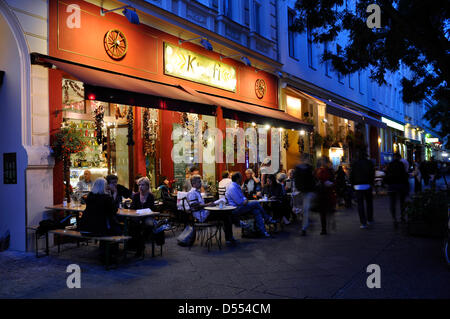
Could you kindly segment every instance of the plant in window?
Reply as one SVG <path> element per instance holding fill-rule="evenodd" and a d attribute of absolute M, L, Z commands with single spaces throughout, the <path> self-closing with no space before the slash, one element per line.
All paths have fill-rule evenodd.
<path fill-rule="evenodd" d="M 70 184 L 70 158 L 71 154 L 79 153 L 83 151 L 87 145 L 87 140 L 83 134 L 82 130 L 76 128 L 76 124 L 70 124 L 70 126 L 61 128 L 60 131 L 55 134 L 51 146 L 53 152 L 53 156 L 58 160 L 63 160 L 63 175 L 65 191 L 65 195 L 69 203 L 70 201 L 70 195 L 72 191 Z"/>

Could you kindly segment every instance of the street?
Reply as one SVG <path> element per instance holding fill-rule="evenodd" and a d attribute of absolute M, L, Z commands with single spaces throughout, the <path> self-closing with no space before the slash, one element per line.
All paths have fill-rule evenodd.
<path fill-rule="evenodd" d="M 409 237 L 406 233 L 406 225 L 400 225 L 399 230 L 394 229 L 389 212 L 387 196 L 380 195 L 374 199 L 375 223 L 370 229 L 360 229 L 356 208 L 338 210 L 329 224 L 329 235 L 321 237 L 318 214 L 312 213 L 312 223 L 306 237 L 301 237 L 298 221 L 286 226 L 271 239 L 240 239 L 240 229 L 235 229 L 235 236 L 241 240 L 237 248 L 224 247 L 221 251 L 215 245 L 209 254 L 206 248 L 195 244 L 191 250 L 177 245 L 174 236 L 168 231 L 162 256 L 151 258 L 149 246 L 144 260 L 132 259 L 107 272 L 97 259 L 97 247 L 92 246 L 77 248 L 75 244 L 66 244 L 59 255 L 53 246 L 49 257 L 36 259 L 33 252 L 26 253 L 10 251 L 0 252 L 0 298 L 206 298 L 251 298 L 256 299 L 281 298 L 450 298 L 450 271 L 444 263 L 442 251 L 443 239 Z M 67 276 L 66 267 L 70 264 L 78 264 L 81 268 L 81 289 L 68 289 L 66 283 Z M 381 288 L 368 289 L 366 282 L 368 277 L 367 268 L 369 264 L 378 264 L 381 270 Z"/>

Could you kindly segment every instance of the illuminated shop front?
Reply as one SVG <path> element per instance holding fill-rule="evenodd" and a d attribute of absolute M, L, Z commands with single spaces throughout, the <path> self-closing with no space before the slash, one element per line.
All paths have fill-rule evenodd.
<path fill-rule="evenodd" d="M 250 166 L 257 170 L 262 158 L 257 158 L 256 164 L 249 160 L 249 150 L 245 149 L 245 160 L 241 163 L 227 159 L 207 163 L 203 159 L 211 149 L 218 150 L 217 139 L 211 136 L 200 141 L 189 141 L 186 148 L 193 151 L 183 154 L 193 161 L 175 164 L 172 158 L 173 145 L 183 138 L 174 134 L 179 127 L 193 133 L 199 131 L 201 135 L 216 128 L 225 133 L 227 128 L 256 128 L 267 130 L 266 145 L 268 155 L 276 151 L 271 149 L 269 128 L 275 128 L 281 139 L 284 131 L 312 132 L 312 125 L 278 109 L 278 79 L 274 75 L 261 71 L 256 73 L 254 68 L 189 42 L 180 43 L 180 38 L 146 26 L 130 24 L 123 16 L 113 14 L 101 17 L 99 7 L 83 1 L 73 1 L 81 7 L 81 28 L 74 30 L 62 22 L 68 19 L 67 4 L 59 1 L 50 1 L 49 55 L 32 54 L 34 63 L 53 67 L 49 71 L 50 113 L 56 115 L 51 117 L 50 132 L 51 137 L 63 127 L 73 127 L 84 134 L 87 140 L 87 146 L 83 151 L 72 155 L 70 161 L 71 186 L 75 187 L 84 170 L 89 169 L 94 176 L 119 175 L 119 183 L 131 188 L 134 186 L 134 179 L 138 174 L 150 177 L 153 187 L 157 186 L 159 177 L 164 176 L 175 181 L 174 187 L 182 186 L 186 177 L 186 169 L 197 164 L 204 179 L 213 187 L 221 177 L 221 172 L 226 169 L 243 171 Z M 54 170 L 54 202 L 61 202 L 63 195 L 61 163 L 56 163 Z M 108 50 L 111 38 L 113 46 L 118 40 L 118 46 L 127 46 L 122 51 Z"/>

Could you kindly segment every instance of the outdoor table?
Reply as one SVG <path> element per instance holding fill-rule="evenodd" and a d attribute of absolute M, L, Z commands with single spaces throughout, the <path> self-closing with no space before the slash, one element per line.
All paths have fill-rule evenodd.
<path fill-rule="evenodd" d="M 127 209 L 119 208 L 119 209 L 116 215 L 125 217 L 124 234 L 124 235 L 128 236 L 128 223 L 131 218 L 140 219 L 138 218 L 149 217 L 154 217 L 159 215 L 160 213 L 159 212 L 139 213 L 135 210 L 131 209 Z M 152 257 L 154 257 L 154 243 L 152 240 Z"/>
<path fill-rule="evenodd" d="M 208 206 L 204 207 L 204 209 L 209 211 L 212 213 L 222 214 L 226 213 L 230 213 L 237 208 L 237 207 L 229 205 L 225 205 L 221 208 L 218 206 Z M 219 240 L 221 243 L 221 233 L 223 220 L 219 218 L 217 221 L 216 227 L 216 231 L 207 238 L 206 241 L 207 247 L 209 245 L 208 242 L 211 243 L 213 238 L 217 236 L 217 233 L 219 233 Z M 222 245 L 219 245 L 219 249 L 220 247 Z"/>
<path fill-rule="evenodd" d="M 80 212 L 81 214 L 86 209 L 86 205 L 84 204 L 78 204 L 76 205 L 71 202 L 66 204 L 68 205 L 67 206 L 63 206 L 63 204 L 59 204 L 47 206 L 45 206 L 45 209 L 54 210 L 60 210 L 66 212 L 68 212 L 75 215 L 76 219 L 76 223 L 78 226 Z"/>

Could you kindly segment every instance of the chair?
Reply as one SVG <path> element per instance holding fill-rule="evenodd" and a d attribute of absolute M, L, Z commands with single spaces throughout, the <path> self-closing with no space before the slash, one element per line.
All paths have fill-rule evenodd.
<path fill-rule="evenodd" d="M 225 198 L 226 188 L 227 187 L 219 187 L 218 190 L 219 198 Z"/>
<path fill-rule="evenodd" d="M 177 197 L 177 204 L 178 208 L 184 212 L 186 223 L 190 223 L 193 227 L 196 233 L 196 240 L 199 239 L 200 241 L 200 246 L 206 245 L 209 252 L 212 245 L 212 241 L 214 237 L 220 250 L 221 248 L 221 226 L 220 222 L 210 221 L 200 222 L 194 217 L 194 213 L 201 209 L 197 200 L 189 201 L 186 196 L 188 194 L 185 192 L 178 192 Z"/>

